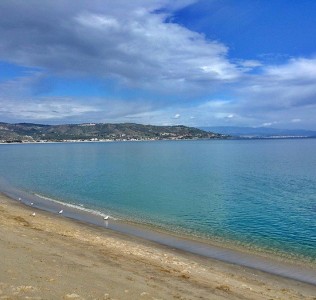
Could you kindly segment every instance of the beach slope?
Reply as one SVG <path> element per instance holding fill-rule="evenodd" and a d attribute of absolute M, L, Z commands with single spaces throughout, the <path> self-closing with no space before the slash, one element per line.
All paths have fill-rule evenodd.
<path fill-rule="evenodd" d="M 314 286 L 261 272 L 197 256 L 179 251 L 150 242 L 64 218 L 62 215 L 53 214 L 31 208 L 0 194 L 0 299 L 316 299 L 316 287 Z"/>

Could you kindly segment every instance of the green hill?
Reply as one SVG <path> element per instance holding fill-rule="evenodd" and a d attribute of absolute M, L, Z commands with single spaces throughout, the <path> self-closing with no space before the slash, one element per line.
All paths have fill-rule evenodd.
<path fill-rule="evenodd" d="M 225 136 L 218 134 L 191 127 L 181 126 L 163 126 L 143 125 L 131 123 L 115 124 L 93 123 L 77 124 L 55 125 L 47 125 L 27 123 L 20 123 L 14 124 L 4 123 L 0 123 L 0 142 L 47 142 L 51 141 L 55 142 L 68 141 L 104 141 L 127 140 L 158 140 L 203 139 L 224 138 Z"/>

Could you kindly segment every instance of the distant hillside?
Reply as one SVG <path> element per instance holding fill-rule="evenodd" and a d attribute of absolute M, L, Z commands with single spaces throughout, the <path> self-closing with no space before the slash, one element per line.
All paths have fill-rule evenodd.
<path fill-rule="evenodd" d="M 220 132 L 221 134 L 225 134 L 237 137 L 246 138 L 280 138 L 301 137 L 316 137 L 316 131 L 306 130 L 291 130 L 271 128 L 261 127 L 254 128 L 250 127 L 238 127 L 222 126 L 217 127 L 201 127 L 202 130 L 214 132 Z"/>
<path fill-rule="evenodd" d="M 92 123 L 84 124 L 52 125 L 48 125 L 25 123 L 12 124 L 4 123 L 0 123 L 0 142 L 21 142 L 74 141 L 102 141 L 125 140 L 151 140 L 190 139 L 202 139 L 223 138 L 222 135 L 204 131 L 196 128 L 181 126 L 161 126 L 143 125 L 130 123 L 118 124 L 96 124 Z"/>

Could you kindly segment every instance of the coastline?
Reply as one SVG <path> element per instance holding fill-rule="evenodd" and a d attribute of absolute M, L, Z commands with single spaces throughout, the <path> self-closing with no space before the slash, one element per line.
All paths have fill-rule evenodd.
<path fill-rule="evenodd" d="M 36 194 L 31 194 L 11 187 L 9 190 L 2 192 L 14 201 L 20 199 L 20 203 L 26 206 L 48 212 L 58 215 L 59 210 L 63 209 L 63 217 L 95 226 L 105 230 L 110 230 L 122 234 L 152 242 L 191 254 L 224 262 L 260 271 L 290 279 L 299 281 L 316 286 L 316 266 L 315 262 L 305 261 L 282 256 L 265 252 L 254 251 L 244 247 L 210 240 L 168 231 L 150 226 L 116 218 L 110 215 L 108 220 L 104 220 L 106 214 L 72 204 L 66 203 L 52 199 Z"/>
<path fill-rule="evenodd" d="M 224 262 L 215 258 L 208 258 L 138 237 L 133 236 L 130 232 L 122 233 L 109 228 L 104 228 L 89 224 L 83 220 L 76 220 L 60 215 L 30 207 L 0 193 L 1 235 L 1 256 L 5 258 L 0 279 L 0 290 L 4 293 L 10 294 L 9 287 L 19 283 L 15 288 L 24 286 L 22 293 L 37 294 L 45 299 L 51 297 L 57 291 L 50 288 L 57 285 L 61 294 L 55 298 L 72 299 L 90 299 L 94 298 L 101 299 L 100 292 L 105 299 L 122 299 L 126 298 L 133 299 L 168 299 L 181 298 L 188 294 L 187 299 L 195 299 L 199 297 L 203 299 L 221 299 L 263 299 L 279 297 L 281 299 L 312 299 L 316 292 L 316 285 L 289 279 L 269 273 L 235 264 Z M 57 251 L 57 248 L 63 250 L 56 257 L 61 262 L 46 266 L 44 270 L 33 264 L 34 261 L 45 263 L 51 259 L 49 252 Z M 64 265 L 74 273 L 67 285 L 57 280 L 56 272 L 63 281 L 67 274 L 63 274 Z M 90 283 L 95 295 L 87 294 L 89 289 L 80 288 L 81 283 L 77 277 L 83 276 L 85 281 Z M 36 281 L 37 287 L 30 283 L 37 273 L 42 274 Z M 107 283 L 108 288 L 103 288 L 97 284 L 99 279 Z M 19 272 L 24 268 L 30 270 L 24 274 Z M 219 253 L 226 254 L 224 249 L 217 249 Z M 34 256 L 30 267 L 30 260 L 27 255 Z M 49 279 L 49 271 L 56 276 Z M 32 216 L 32 212 L 36 212 L 36 217 Z M 40 249 L 45 246 L 50 249 Z M 109 268 L 114 268 L 109 274 Z M 18 254 L 19 260 L 14 259 Z M 33 275 L 27 276 L 30 271 Z M 86 250 L 81 252 L 82 247 Z"/>

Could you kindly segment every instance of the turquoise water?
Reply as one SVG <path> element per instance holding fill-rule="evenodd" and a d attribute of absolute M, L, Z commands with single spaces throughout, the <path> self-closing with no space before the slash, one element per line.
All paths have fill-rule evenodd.
<path fill-rule="evenodd" d="M 222 241 L 227 241 L 253 248 L 269 250 L 316 260 L 316 139 L 298 139 L 294 140 L 249 140 L 183 141 L 93 143 L 45 144 L 0 145 L 0 180 L 25 191 L 32 192 L 69 203 L 73 203 L 97 210 L 120 218 L 148 224 L 169 230 Z"/>

